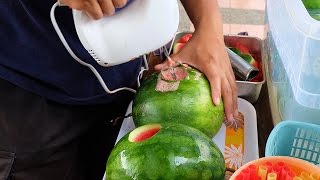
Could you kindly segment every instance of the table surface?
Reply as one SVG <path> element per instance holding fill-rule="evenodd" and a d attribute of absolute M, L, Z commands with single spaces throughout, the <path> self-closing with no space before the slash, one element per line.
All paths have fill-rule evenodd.
<path fill-rule="evenodd" d="M 272 120 L 271 110 L 270 107 L 268 91 L 267 86 L 267 82 L 264 82 L 266 83 L 262 86 L 261 91 L 259 98 L 256 103 L 253 104 L 256 110 L 257 116 L 257 124 L 259 149 L 259 153 L 260 157 L 264 157 L 266 143 L 269 135 L 274 126 Z"/>

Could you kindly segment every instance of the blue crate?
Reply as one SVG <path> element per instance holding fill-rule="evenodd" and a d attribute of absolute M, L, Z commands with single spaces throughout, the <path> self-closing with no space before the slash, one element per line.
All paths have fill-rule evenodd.
<path fill-rule="evenodd" d="M 317 165 L 320 165 L 320 126 L 315 124 L 308 123 L 299 121 L 283 121 L 276 125 L 272 131 L 267 141 L 265 153 L 265 156 L 287 156 L 294 157 L 308 161 Z"/>

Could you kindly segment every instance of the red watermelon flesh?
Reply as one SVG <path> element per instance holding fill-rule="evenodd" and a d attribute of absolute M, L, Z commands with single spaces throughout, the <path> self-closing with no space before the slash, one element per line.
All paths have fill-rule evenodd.
<path fill-rule="evenodd" d="M 155 135 L 161 128 L 162 127 L 158 124 L 153 124 L 151 125 L 146 125 L 142 127 L 138 128 L 129 135 L 129 141 L 132 142 L 140 142 L 148 139 Z"/>
<path fill-rule="evenodd" d="M 170 81 L 180 81 L 184 79 L 188 76 L 188 71 L 182 66 L 179 66 L 175 67 L 169 67 L 166 69 L 161 71 L 161 77 L 163 80 Z"/>
<path fill-rule="evenodd" d="M 187 42 L 192 38 L 192 34 L 190 33 L 183 35 L 180 39 L 179 38 L 177 42 L 182 43 L 186 43 Z"/>

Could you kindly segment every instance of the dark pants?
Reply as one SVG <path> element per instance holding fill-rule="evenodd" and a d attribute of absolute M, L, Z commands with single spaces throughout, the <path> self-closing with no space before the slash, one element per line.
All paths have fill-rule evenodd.
<path fill-rule="evenodd" d="M 0 180 L 102 180 L 106 165 L 106 161 L 110 152 L 114 145 L 121 123 L 114 126 L 109 122 L 116 117 L 123 115 L 133 94 L 124 95 L 122 99 L 109 105 L 89 106 L 73 106 L 57 104 L 17 87 L 12 84 L 0 79 Z"/>

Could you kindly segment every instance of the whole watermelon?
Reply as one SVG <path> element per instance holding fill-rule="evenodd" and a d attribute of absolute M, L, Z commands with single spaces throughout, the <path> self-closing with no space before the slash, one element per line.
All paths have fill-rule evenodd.
<path fill-rule="evenodd" d="M 151 123 L 172 122 L 181 123 L 195 128 L 201 131 L 211 138 L 217 133 L 221 126 L 225 117 L 223 103 L 217 106 L 214 105 L 212 101 L 211 92 L 209 83 L 204 74 L 193 68 L 182 65 L 164 72 L 155 73 L 150 76 L 144 81 L 143 81 L 134 98 L 132 108 L 132 115 L 135 125 L 139 126 Z M 171 75 L 176 76 L 171 78 Z"/>
<path fill-rule="evenodd" d="M 106 179 L 109 180 L 149 180 L 153 179 L 170 180 L 223 180 L 225 175 L 225 163 L 223 155 L 219 149 L 210 138 L 198 130 L 182 124 L 167 123 L 163 124 L 150 124 L 137 128 L 122 138 L 116 145 L 108 158 L 106 170 Z"/>

